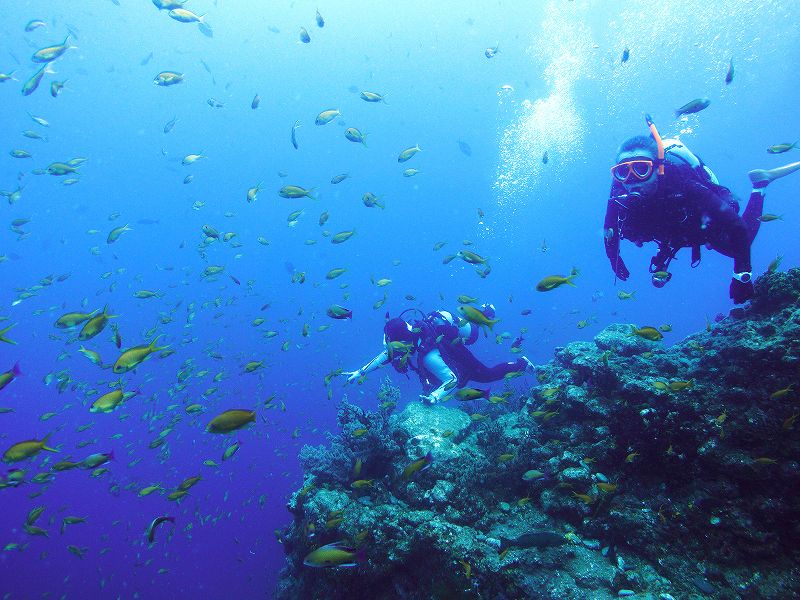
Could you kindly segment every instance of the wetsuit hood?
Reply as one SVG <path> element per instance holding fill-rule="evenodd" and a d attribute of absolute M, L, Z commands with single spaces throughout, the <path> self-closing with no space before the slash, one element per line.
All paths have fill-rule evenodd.
<path fill-rule="evenodd" d="M 410 343 L 415 342 L 416 336 L 412 330 L 411 324 L 410 326 L 403 318 L 395 317 L 386 322 L 384 329 L 384 333 L 387 341 L 400 341 Z"/>

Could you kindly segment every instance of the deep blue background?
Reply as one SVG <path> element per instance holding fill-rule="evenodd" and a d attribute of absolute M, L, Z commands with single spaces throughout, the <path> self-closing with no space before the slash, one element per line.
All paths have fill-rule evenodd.
<path fill-rule="evenodd" d="M 4 226 L 0 239 L 0 314 L 19 324 L 8 335 L 20 345 L 0 345 L 0 371 L 19 361 L 24 375 L 0 393 L 0 405 L 16 411 L 0 415 L 0 447 L 48 434 L 62 452 L 18 464 L 31 477 L 56 461 L 114 449 L 116 459 L 101 479 L 82 471 L 61 472 L 37 499 L 38 483 L 1 490 L 0 542 L 31 543 L 23 552 L 0 552 L 0 586 L 15 598 L 41 595 L 173 597 L 185 593 L 206 597 L 270 595 L 284 558 L 272 531 L 287 524 L 286 496 L 302 484 L 296 454 L 303 443 L 323 443 L 343 390 L 337 381 L 329 401 L 321 379 L 334 368 L 355 369 L 379 351 L 385 310 L 455 308 L 459 293 L 494 302 L 501 322 L 495 332 L 524 333 L 526 354 L 545 363 L 556 346 L 591 337 L 610 322 L 674 326 L 664 341 L 672 344 L 727 310 L 731 260 L 704 251 L 701 268 L 691 270 L 686 249 L 674 264 L 674 280 L 661 291 L 651 287 L 646 267 L 656 248 L 621 248 L 633 277 L 617 287 L 602 248 L 602 223 L 616 146 L 628 136 L 647 133 L 642 114 L 650 112 L 665 137 L 677 135 L 746 201 L 749 169 L 798 160 L 800 152 L 769 156 L 765 147 L 799 138 L 797 73 L 800 10 L 794 2 L 669 2 L 515 2 L 291 3 L 192 1 L 187 7 L 206 14 L 215 37 L 203 37 L 196 25 L 178 23 L 146 1 L 94 2 L 4 2 L 0 22 L 0 70 L 19 79 L 0 84 L 0 190 L 24 189 L 17 204 L 0 206 L 3 222 L 29 217 L 24 240 Z M 166 359 L 152 358 L 124 380 L 142 393 L 112 415 L 91 415 L 87 406 L 117 378 L 79 355 L 78 342 L 51 324 L 65 311 L 100 308 L 108 302 L 127 347 L 142 343 L 152 326 L 177 352 Z M 770 186 L 766 209 L 785 219 L 764 225 L 753 247 L 753 271 L 760 272 L 779 253 L 785 269 L 798 264 L 799 176 Z M 29 57 L 36 49 L 61 42 L 70 28 L 77 38 L 33 96 L 20 95 L 21 84 L 37 69 Z M 224 439 L 203 432 L 213 414 L 235 407 L 258 409 L 258 424 Z M 419 392 L 417 384 L 384 370 L 349 392 L 350 399 L 372 408 L 381 377 L 389 373 L 412 401 Z M 178 506 L 156 494 L 138 499 L 136 491 L 155 482 L 168 488 L 197 473 L 205 477 Z M 490 260 L 492 275 L 482 280 L 461 260 L 441 264 L 465 240 Z M 30 170 L 77 156 L 87 157 L 76 186 Z M 573 265 L 581 271 L 574 287 L 538 294 L 533 287 L 544 275 L 567 274 Z M 177 516 L 175 535 L 168 542 L 166 525 L 148 549 L 142 531 L 159 513 Z M 39 504 L 48 507 L 38 523 L 50 531 L 50 539 L 30 537 L 21 529 L 28 511 Z M 474 351 L 488 362 L 509 359 L 508 346 L 487 338 Z M 712 99 L 708 110 L 676 121 L 674 108 L 702 95 Z M 280 198 L 276 191 L 286 183 L 316 188 L 317 200 Z M 199 251 L 204 223 L 237 236 Z M 75 385 L 62 394 L 42 382 L 46 374 L 67 369 Z M 201 465 L 238 438 L 240 453 L 216 470 Z M 112 363 L 117 355 L 108 330 L 86 344 Z M 167 454 L 147 447 L 175 414 L 184 417 L 167 437 Z M 71 276 L 12 306 L 21 291 L 62 272 Z M 185 83 L 164 89 L 151 82 L 162 69 L 185 73 Z M 334 301 L 353 309 L 353 321 L 331 321 L 324 311 Z M 322 128 L 313 124 L 317 112 L 337 107 L 343 115 Z M 367 148 L 344 139 L 345 125 L 367 132 Z M 365 208 L 360 198 L 367 190 L 383 197 L 387 209 Z M 366 104 L 353 89 L 385 93 L 388 103 Z M 104 241 L 109 230 L 128 223 L 134 228 L 111 246 Z M 358 233 L 340 246 L 321 234 L 351 229 Z M 64 515 L 88 516 L 88 523 L 57 531 Z M 200 277 L 207 264 L 225 265 L 225 274 L 213 281 Z M 188 366 L 193 373 L 184 392 L 175 389 L 177 372 Z M 396 155 L 416 143 L 423 151 L 401 166 Z M 201 402 L 208 412 L 192 419 L 182 409 L 188 403 Z M 57 100 L 48 94 L 51 79 L 68 80 Z M 243 375 L 244 363 L 264 359 L 265 369 Z M 136 300 L 139 289 L 161 290 L 160 299 Z M 83 561 L 66 551 L 67 544 L 89 547 Z M 247 204 L 245 191 L 263 181 L 256 203 Z M 263 409 L 263 401 L 273 394 L 287 409 Z M 49 25 L 27 34 L 23 27 L 34 17 Z M 179 161 L 190 152 L 208 156 L 188 167 Z M 732 85 L 723 83 L 731 56 L 737 67 Z M 292 149 L 289 132 L 297 119 L 300 150 Z M 332 282 L 323 276 L 335 266 L 349 271 Z M 286 227 L 289 212 L 304 210 L 296 227 Z M 25 129 L 40 131 L 47 142 L 21 137 Z M 306 272 L 306 283 L 291 283 L 291 269 Z M 15 147 L 30 151 L 32 160 L 8 156 Z M 352 177 L 334 187 L 329 178 L 345 171 Z M 51 127 L 38 127 L 27 113 L 46 117 Z M 311 44 L 299 43 L 299 26 L 309 29 Z M 316 7 L 327 20 L 323 30 L 313 23 Z M 618 290 L 636 291 L 636 300 L 620 301 Z M 498 44 L 499 54 L 487 61 L 483 49 Z M 175 115 L 178 123 L 167 136 L 161 129 Z M 400 176 L 410 166 L 422 172 L 412 179 Z M 323 229 L 317 223 L 323 209 L 331 215 Z M 257 111 L 249 107 L 256 92 L 263 98 Z M 78 451 L 75 443 L 96 438 L 96 443 Z M 627 64 L 619 63 L 624 46 L 632 51 Z M 378 289 L 370 277 L 394 280 Z M 52 410 L 59 414 L 43 423 L 38 416 Z M 133 488 L 110 494 L 112 483 Z M 387 292 L 383 309 L 371 308 Z"/>

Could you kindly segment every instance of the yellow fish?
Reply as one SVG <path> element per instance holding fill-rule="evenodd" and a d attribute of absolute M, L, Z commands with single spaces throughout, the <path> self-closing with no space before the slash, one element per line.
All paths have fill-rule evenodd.
<path fill-rule="evenodd" d="M 433 461 L 432 453 L 429 451 L 427 455 L 409 464 L 403 471 L 403 478 L 408 481 L 417 473 L 429 468 L 429 467 Z"/>
<path fill-rule="evenodd" d="M 669 383 L 669 387 L 671 390 L 676 392 L 684 390 L 691 387 L 693 383 L 693 380 L 685 381 L 676 380 Z"/>
<path fill-rule="evenodd" d="M 634 326 L 632 326 L 632 335 L 636 335 L 645 339 L 652 341 L 658 341 L 663 339 L 663 334 L 654 327 L 646 326 L 641 328 L 637 328 Z"/>
<path fill-rule="evenodd" d="M 61 44 L 43 48 L 35 52 L 32 56 L 31 61 L 39 63 L 48 63 L 55 60 L 65 53 L 69 49 L 76 48 L 69 43 L 69 34 Z"/>
<path fill-rule="evenodd" d="M 8 448 L 3 456 L 3 462 L 9 463 L 18 462 L 34 456 L 39 452 L 43 450 L 56 453 L 58 450 L 46 446 L 49 435 L 42 440 L 29 440 L 17 443 Z"/>
<path fill-rule="evenodd" d="M 239 429 L 256 420 L 256 415 L 255 411 L 244 409 L 231 409 L 224 412 L 212 419 L 207 426 L 207 432 L 214 433 L 227 433 Z"/>
<path fill-rule="evenodd" d="M 598 489 L 606 493 L 611 493 L 615 492 L 618 486 L 615 484 L 602 482 L 598 482 L 596 485 Z"/>
<path fill-rule="evenodd" d="M 17 362 L 11 369 L 3 373 L 0 373 L 0 390 L 4 389 L 7 385 L 13 381 L 17 376 L 21 375 L 21 371 Z"/>
<path fill-rule="evenodd" d="M 566 277 L 558 275 L 547 276 L 537 283 L 536 288 L 537 291 L 542 292 L 550 291 L 565 284 L 576 287 L 571 281 L 579 274 L 573 268 L 573 272 L 571 275 Z"/>
<path fill-rule="evenodd" d="M 398 156 L 398 162 L 402 163 L 407 161 L 414 156 L 417 152 L 422 151 L 418 144 L 413 147 L 408 148 L 402 151 Z"/>
<path fill-rule="evenodd" d="M 129 227 L 129 223 L 125 225 L 114 229 L 108 234 L 107 239 L 107 244 L 111 244 L 117 241 L 122 234 L 129 231 L 132 231 L 133 229 Z"/>
<path fill-rule="evenodd" d="M 356 489 L 362 489 L 367 488 L 372 486 L 373 479 L 362 479 L 351 482 L 351 488 Z"/>
<path fill-rule="evenodd" d="M 167 349 L 170 346 L 156 346 L 157 341 L 162 336 L 158 336 L 148 345 L 142 345 L 131 348 L 122 353 L 113 366 L 113 373 L 118 374 L 125 373 L 137 367 L 142 362 L 148 358 L 152 353 Z"/>
<path fill-rule="evenodd" d="M 774 392 L 770 395 L 770 399 L 776 400 L 786 396 L 790 394 L 793 390 L 795 384 L 791 384 L 786 387 L 781 389 Z"/>
<path fill-rule="evenodd" d="M 125 392 L 120 389 L 116 389 L 101 396 L 96 400 L 93 403 L 90 408 L 90 412 L 95 413 L 101 412 L 104 413 L 109 413 L 113 411 L 130 398 L 136 395 L 139 391 Z"/>
<path fill-rule="evenodd" d="M 577 499 L 583 502 L 588 505 L 593 503 L 594 502 L 594 498 L 587 494 L 581 494 L 574 492 L 572 492 L 573 496 Z"/>
<path fill-rule="evenodd" d="M 493 327 L 500 319 L 490 319 L 482 312 L 476 308 L 470 306 L 462 305 L 458 309 L 464 319 L 480 327 L 486 326 L 491 331 Z"/>
<path fill-rule="evenodd" d="M 107 306 L 104 308 L 102 313 L 91 318 L 85 323 L 79 334 L 78 339 L 82 341 L 87 341 L 103 331 L 110 318 L 115 318 L 117 315 L 109 315 L 107 312 Z"/>
<path fill-rule="evenodd" d="M 98 311 L 99 309 L 89 313 L 73 312 L 64 314 L 58 318 L 54 324 L 56 328 L 65 329 L 74 327 L 92 318 Z"/>
<path fill-rule="evenodd" d="M 470 264 L 476 265 L 485 264 L 487 263 L 487 259 L 481 256 L 476 253 L 466 250 L 462 250 L 457 252 L 455 256 L 459 257 L 466 262 Z"/>

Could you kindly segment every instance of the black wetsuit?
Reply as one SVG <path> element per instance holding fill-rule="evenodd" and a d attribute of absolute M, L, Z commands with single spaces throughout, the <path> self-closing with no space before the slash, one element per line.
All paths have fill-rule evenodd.
<path fill-rule="evenodd" d="M 442 316 L 438 310 L 427 315 L 425 319 L 413 323 L 414 329 L 420 332 L 413 351 L 417 358 L 417 365 L 407 360 L 402 365 L 397 357 L 392 360 L 393 367 L 400 372 L 405 372 L 407 367 L 417 372 L 424 392 L 428 393 L 447 381 L 448 374 L 431 372 L 424 363 L 424 357 L 434 350 L 438 349 L 446 366 L 452 373 L 456 380 L 456 387 L 464 387 L 469 380 L 484 383 L 496 382 L 512 371 L 524 371 L 527 364 L 524 359 L 488 366 L 479 361 L 466 346 L 474 343 L 478 337 L 478 327 L 473 324 L 470 329 L 470 335 L 463 337 L 459 327 Z M 494 316 L 493 310 L 488 316 Z"/>
<path fill-rule="evenodd" d="M 619 253 L 619 240 L 628 239 L 638 246 L 651 241 L 657 241 L 660 250 L 651 262 L 650 272 L 667 271 L 670 262 L 680 248 L 692 247 L 692 267 L 700 262 L 700 247 L 704 245 L 734 259 L 734 273 L 751 272 L 750 246 L 758 231 L 763 207 L 763 193 L 754 190 L 743 214 L 738 215 L 739 203 L 728 188 L 712 182 L 703 165 L 694 168 L 680 158 L 668 156 L 664 175 L 660 177 L 655 195 L 633 199 L 625 197 L 626 191 L 616 179 L 612 184 L 604 225 L 605 249 L 613 270 L 622 281 L 628 278 L 629 272 Z M 752 283 L 744 284 L 734 279 L 731 288 L 731 296 L 738 304 L 752 296 Z"/>

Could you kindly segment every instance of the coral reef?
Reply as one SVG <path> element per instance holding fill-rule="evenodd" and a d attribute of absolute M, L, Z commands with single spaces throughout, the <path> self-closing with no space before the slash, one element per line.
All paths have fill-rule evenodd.
<path fill-rule="evenodd" d="M 800 432 L 797 382 L 800 375 L 800 269 L 765 274 L 756 282 L 753 303 L 671 347 L 634 334 L 632 325 L 610 325 L 591 342 L 577 342 L 556 350 L 554 360 L 538 369 L 538 383 L 508 404 L 426 407 L 414 401 L 394 415 L 397 393 L 385 382 L 379 411 L 368 413 L 344 402 L 338 415 L 342 434 L 332 437 L 329 447 L 305 448 L 301 454 L 307 481 L 287 505 L 295 519 L 282 534 L 287 560 L 277 598 L 420 598 L 664 598 L 776 599 L 800 596 L 800 463 Z M 354 568 L 311 568 L 302 562 L 313 549 L 340 539 L 363 554 Z"/>

